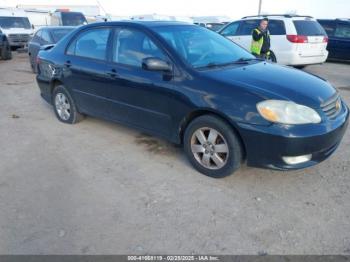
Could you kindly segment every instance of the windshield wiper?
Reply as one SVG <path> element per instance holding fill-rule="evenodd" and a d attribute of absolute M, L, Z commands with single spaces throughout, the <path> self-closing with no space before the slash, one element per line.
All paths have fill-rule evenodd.
<path fill-rule="evenodd" d="M 234 61 L 223 63 L 217 63 L 211 62 L 203 66 L 200 66 L 196 67 L 197 69 L 210 68 L 215 68 L 227 66 L 234 64 L 246 63 L 253 60 L 264 61 L 264 59 L 258 58 L 243 58 L 243 57 L 239 59 Z"/>
<path fill-rule="evenodd" d="M 255 60 L 260 61 L 264 61 L 264 59 L 258 58 L 254 57 L 256 58 L 246 58 L 242 57 L 242 58 L 237 59 L 239 60 L 234 61 L 234 63 L 247 63 L 247 62 Z"/>
<path fill-rule="evenodd" d="M 225 64 L 213 63 L 215 62 L 211 62 L 205 65 L 196 67 L 197 69 L 206 68 L 214 68 L 219 67 Z"/>

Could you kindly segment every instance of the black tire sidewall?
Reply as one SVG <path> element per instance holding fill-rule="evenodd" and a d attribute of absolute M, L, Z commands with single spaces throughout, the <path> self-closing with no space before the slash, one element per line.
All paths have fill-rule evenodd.
<path fill-rule="evenodd" d="M 8 42 L 6 42 L 8 41 L 4 42 L 3 48 L 1 50 L 1 56 L 3 60 L 10 60 L 12 58 L 12 54 L 10 46 Z"/>
<path fill-rule="evenodd" d="M 221 178 L 230 175 L 239 168 L 242 161 L 242 147 L 238 138 L 231 126 L 230 126 L 218 117 L 210 115 L 206 115 L 197 118 L 191 122 L 185 131 L 184 138 L 184 150 L 189 160 L 196 170 L 205 175 L 215 178 Z M 222 168 L 215 170 L 209 169 L 204 167 L 197 161 L 193 155 L 191 148 L 191 138 L 193 133 L 198 129 L 204 127 L 213 128 L 220 132 L 224 137 L 228 145 L 229 151 L 229 156 L 226 164 Z"/>
<path fill-rule="evenodd" d="M 275 52 L 270 51 L 270 55 L 271 59 L 270 61 L 274 63 L 277 63 L 277 59 L 274 53 Z"/>
<path fill-rule="evenodd" d="M 63 85 L 58 85 L 54 90 L 52 96 L 52 106 L 53 104 L 55 114 L 58 119 L 59 120 L 64 123 L 71 124 L 73 124 L 77 122 L 78 120 L 78 114 L 75 103 L 70 94 L 67 90 Z M 56 95 L 59 93 L 61 93 L 65 95 L 69 102 L 70 106 L 70 115 L 69 119 L 65 120 L 62 119 L 59 115 L 56 108 L 55 101 Z"/>

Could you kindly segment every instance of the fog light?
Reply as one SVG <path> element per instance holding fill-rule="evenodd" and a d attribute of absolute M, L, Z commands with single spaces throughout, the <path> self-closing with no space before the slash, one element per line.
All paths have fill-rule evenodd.
<path fill-rule="evenodd" d="M 312 154 L 308 154 L 308 155 L 297 156 L 289 157 L 291 156 L 286 157 L 288 156 L 282 157 L 282 158 L 286 164 L 293 165 L 302 163 L 310 161 L 312 157 Z"/>

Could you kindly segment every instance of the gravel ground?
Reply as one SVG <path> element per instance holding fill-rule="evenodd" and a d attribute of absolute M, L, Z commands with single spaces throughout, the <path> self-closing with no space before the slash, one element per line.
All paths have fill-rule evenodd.
<path fill-rule="evenodd" d="M 314 167 L 298 171 L 282 172 L 244 167 L 232 176 L 222 179 L 212 179 L 198 173 L 189 165 L 181 149 L 164 141 L 125 127 L 89 117 L 77 125 L 65 125 L 56 120 L 52 108 L 41 99 L 34 75 L 30 71 L 27 54 L 14 54 L 14 60 L 0 62 L 0 254 L 9 254 L 200 254 L 350 254 L 350 132 L 346 133 L 343 141 L 336 153 L 328 160 Z M 327 63 L 323 65 L 309 66 L 305 70 L 325 78 L 338 87 L 345 100 L 350 104 L 350 64 Z"/>

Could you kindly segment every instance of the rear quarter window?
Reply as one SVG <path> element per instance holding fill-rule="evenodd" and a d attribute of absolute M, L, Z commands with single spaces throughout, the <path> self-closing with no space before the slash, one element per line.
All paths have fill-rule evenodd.
<path fill-rule="evenodd" d="M 100 60 L 106 60 L 108 39 L 110 32 L 110 28 L 94 28 L 81 33 L 78 36 L 69 46 L 66 52 L 68 55 L 72 55 L 82 57 Z"/>
<path fill-rule="evenodd" d="M 326 35 L 326 33 L 324 29 L 322 27 L 317 21 L 309 20 L 294 20 L 293 22 L 296 29 L 298 35 L 313 36 Z"/>

